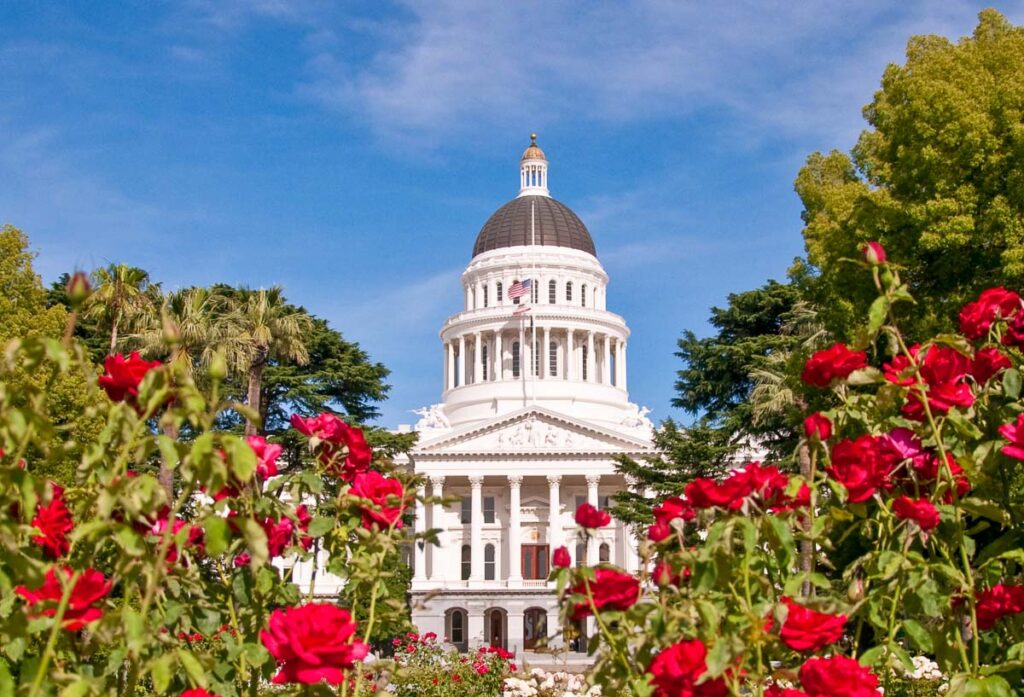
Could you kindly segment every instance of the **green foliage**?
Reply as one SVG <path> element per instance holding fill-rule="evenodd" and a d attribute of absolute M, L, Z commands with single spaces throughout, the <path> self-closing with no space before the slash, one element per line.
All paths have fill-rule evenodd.
<path fill-rule="evenodd" d="M 736 449 L 725 431 L 700 424 L 684 429 L 671 420 L 666 420 L 654 434 L 654 444 L 658 455 L 645 462 L 638 462 L 626 456 L 620 457 L 616 464 L 617 471 L 633 481 L 632 491 L 621 491 L 614 497 L 613 515 L 636 528 L 650 524 L 653 520 L 650 510 L 651 502 L 647 495 L 650 491 L 658 499 L 681 494 L 686 484 L 697 477 L 713 477 L 722 474 L 727 468 Z"/>
<path fill-rule="evenodd" d="M 863 132 L 850 157 L 837 151 L 811 154 L 796 180 L 796 189 L 803 202 L 804 237 L 810 262 L 821 274 L 807 279 L 806 293 L 826 314 L 826 323 L 839 337 L 849 339 L 858 312 L 873 296 L 873 289 L 846 259 L 857 258 L 860 245 L 875 240 L 906 265 L 902 271 L 912 293 L 924 305 L 911 315 L 904 309 L 908 335 L 914 337 L 949 329 L 956 310 L 983 288 L 1000 284 L 1019 288 L 1024 282 L 1024 103 L 1024 28 L 1011 26 L 1003 16 L 991 9 L 981 12 L 974 34 L 955 43 L 936 36 L 915 36 L 908 43 L 905 64 L 887 67 L 880 88 L 864 113 L 871 128 Z"/>

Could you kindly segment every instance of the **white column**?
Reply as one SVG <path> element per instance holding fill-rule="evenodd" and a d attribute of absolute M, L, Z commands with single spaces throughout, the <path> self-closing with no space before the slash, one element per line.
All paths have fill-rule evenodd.
<path fill-rule="evenodd" d="M 483 477 L 479 475 L 469 476 L 471 488 L 471 566 L 470 581 L 483 581 L 483 554 L 482 531 L 483 521 L 482 488 Z"/>
<path fill-rule="evenodd" d="M 603 341 L 603 355 L 602 378 L 603 384 L 608 385 L 611 383 L 611 338 L 609 335 L 605 335 Z"/>
<path fill-rule="evenodd" d="M 461 387 L 466 384 L 465 357 L 465 350 L 466 346 L 465 335 L 460 335 L 459 338 L 458 371 L 457 385 Z"/>
<path fill-rule="evenodd" d="M 443 530 L 439 535 L 440 546 L 431 545 L 431 560 L 430 581 L 438 581 L 444 579 L 441 560 L 444 537 Z M 443 528 L 444 509 L 442 503 L 436 501 L 432 506 L 431 524 L 432 528 Z M 442 497 L 445 478 L 444 476 L 431 476 L 432 495 L 438 498 Z"/>
<path fill-rule="evenodd" d="M 585 477 L 587 484 L 587 499 L 588 503 L 596 508 L 599 502 L 598 493 L 598 487 L 600 479 L 600 474 L 587 474 Z M 588 540 L 587 549 L 587 563 L 592 566 L 598 564 L 598 542 L 595 536 L 591 535 Z"/>
<path fill-rule="evenodd" d="M 541 363 L 540 370 L 542 379 L 550 376 L 549 366 L 550 362 L 550 340 L 549 327 L 545 326 L 543 329 L 543 343 L 541 349 Z M 556 375 L 557 373 L 557 366 L 556 368 Z"/>
<path fill-rule="evenodd" d="M 482 338 L 480 332 L 475 333 L 475 349 L 473 361 L 473 367 L 472 371 L 473 375 L 473 383 L 476 383 L 480 381 L 482 360 L 481 345 Z"/>
<path fill-rule="evenodd" d="M 595 360 L 594 347 L 594 335 L 593 331 L 588 331 L 587 336 L 586 354 L 585 359 L 587 367 L 587 382 L 597 382 L 597 379 L 594 373 Z"/>
<path fill-rule="evenodd" d="M 452 389 L 455 384 L 455 355 L 454 346 L 451 341 L 446 344 L 448 358 L 447 365 L 448 363 L 447 378 L 447 389 Z"/>
<path fill-rule="evenodd" d="M 473 309 L 472 300 L 472 288 L 468 283 L 465 287 L 465 308 L 467 311 Z"/>
<path fill-rule="evenodd" d="M 571 381 L 575 379 L 576 365 L 574 343 L 574 332 L 571 328 L 567 330 L 567 346 L 565 366 L 566 366 L 566 379 Z"/>
<path fill-rule="evenodd" d="M 522 580 L 521 563 L 520 499 L 521 486 L 523 479 L 522 475 L 513 474 L 508 476 L 510 496 L 508 542 L 508 562 L 509 566 L 507 577 L 510 586 L 515 585 L 521 585 Z"/>
<path fill-rule="evenodd" d="M 615 342 L 615 386 L 621 388 L 622 386 L 622 362 L 621 358 L 622 352 L 622 340 L 616 337 Z"/>
<path fill-rule="evenodd" d="M 627 344 L 624 340 L 621 344 L 621 374 L 622 378 L 621 383 L 621 388 L 626 391 L 627 387 L 627 363 L 626 354 Z"/>
<path fill-rule="evenodd" d="M 563 534 L 561 529 L 560 508 L 560 495 L 559 488 L 561 475 L 555 474 L 550 474 L 546 476 L 549 484 L 549 552 L 553 553 L 554 549 L 564 544 Z"/>
<path fill-rule="evenodd" d="M 420 539 L 414 541 L 414 570 L 413 583 L 420 583 L 426 580 L 426 545 L 424 541 Z M 426 529 L 426 513 L 425 506 L 422 500 L 426 494 L 425 485 L 422 484 L 417 487 L 417 498 L 415 506 L 415 513 L 414 530 L 417 535 L 422 534 Z"/>
<path fill-rule="evenodd" d="M 495 367 L 493 372 L 495 380 L 504 380 L 504 368 L 503 349 L 502 334 L 500 330 L 495 333 L 496 338 L 495 341 L 496 346 L 495 351 Z"/>

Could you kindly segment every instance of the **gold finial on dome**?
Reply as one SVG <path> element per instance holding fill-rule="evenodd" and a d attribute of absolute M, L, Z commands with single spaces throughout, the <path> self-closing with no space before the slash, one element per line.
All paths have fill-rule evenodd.
<path fill-rule="evenodd" d="M 536 143 L 537 135 L 535 132 L 530 134 L 531 142 L 528 148 L 523 152 L 522 160 L 533 159 L 537 159 L 546 160 L 546 157 L 544 153 Z"/>

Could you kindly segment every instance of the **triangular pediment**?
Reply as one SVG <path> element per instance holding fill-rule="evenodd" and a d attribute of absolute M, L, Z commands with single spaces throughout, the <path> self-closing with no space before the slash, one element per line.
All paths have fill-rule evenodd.
<path fill-rule="evenodd" d="M 568 453 L 596 452 L 605 453 L 635 453 L 649 451 L 652 443 L 643 439 L 580 421 L 568 416 L 539 407 L 527 407 L 484 423 L 449 433 L 434 439 L 423 441 L 413 451 L 420 454 L 447 453 L 455 454 L 472 453 Z"/>

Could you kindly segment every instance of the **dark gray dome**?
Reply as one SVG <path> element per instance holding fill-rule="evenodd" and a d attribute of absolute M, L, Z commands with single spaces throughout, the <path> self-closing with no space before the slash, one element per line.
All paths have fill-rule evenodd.
<path fill-rule="evenodd" d="M 499 208 L 483 226 L 476 240 L 473 250 L 474 257 L 486 251 L 515 246 L 529 246 L 531 242 L 531 207 L 534 206 L 535 238 L 533 244 L 564 247 L 583 251 L 596 256 L 595 246 L 587 228 L 575 213 L 566 206 L 553 198 L 537 195 L 528 195 L 516 198 Z"/>

